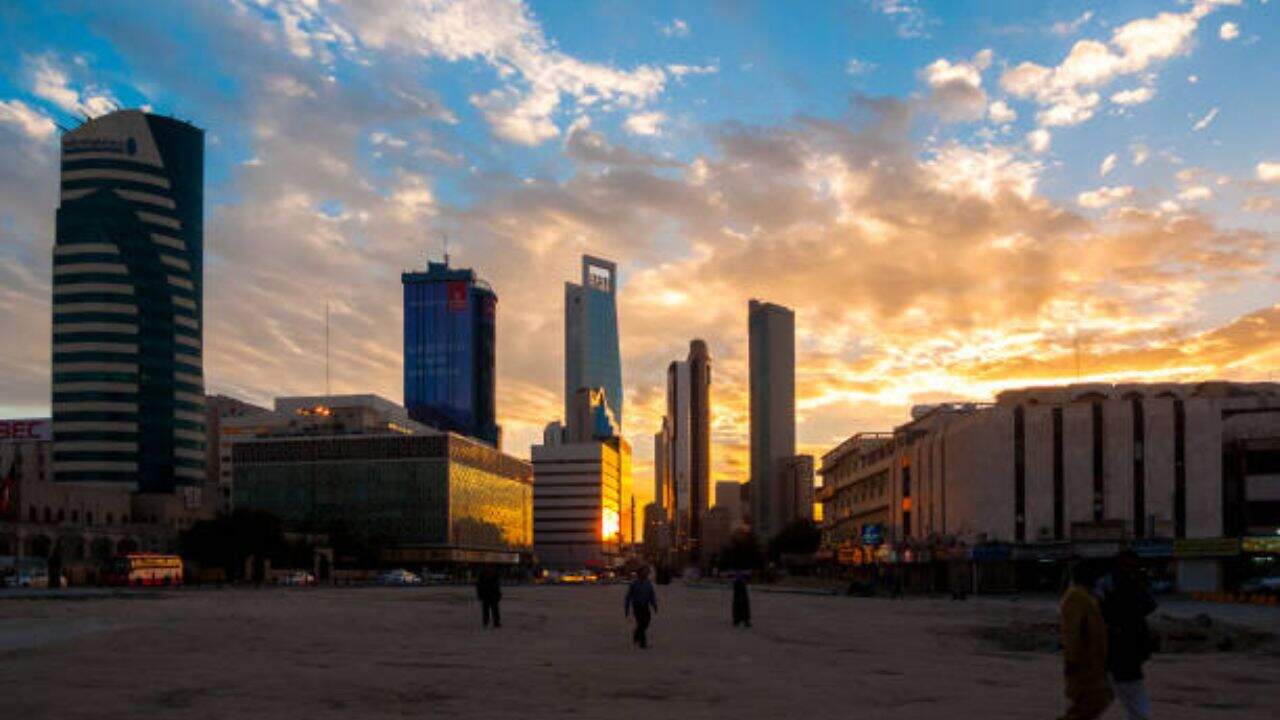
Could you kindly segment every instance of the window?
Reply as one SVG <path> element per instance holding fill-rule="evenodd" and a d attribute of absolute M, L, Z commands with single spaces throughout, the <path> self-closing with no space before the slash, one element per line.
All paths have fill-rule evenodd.
<path fill-rule="evenodd" d="M 49 523 L 53 522 L 53 518 L 51 508 L 45 505 L 44 512 L 44 522 Z"/>
<path fill-rule="evenodd" d="M 79 518 L 79 512 L 76 510 L 72 510 L 70 514 L 70 519 L 72 523 L 78 522 Z"/>
<path fill-rule="evenodd" d="M 29 522 L 34 523 L 38 523 L 38 514 L 36 506 L 29 506 Z"/>

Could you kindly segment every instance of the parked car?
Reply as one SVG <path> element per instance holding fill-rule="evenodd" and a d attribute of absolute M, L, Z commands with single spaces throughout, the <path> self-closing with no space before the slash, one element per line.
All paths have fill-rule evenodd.
<path fill-rule="evenodd" d="M 452 581 L 452 577 L 446 573 L 426 573 L 423 577 L 427 583 L 438 585 L 447 584 Z"/>
<path fill-rule="evenodd" d="M 278 580 L 278 584 L 284 586 L 313 586 L 317 583 L 315 577 L 312 573 L 304 571 L 297 570 L 295 571 L 290 571 L 279 576 Z"/>
<path fill-rule="evenodd" d="M 1280 594 L 1280 576 L 1270 576 L 1266 577 L 1253 578 L 1242 583 L 1240 587 L 1241 591 L 1247 593 L 1272 594 Z"/>
<path fill-rule="evenodd" d="M 377 584 L 388 586 L 416 586 L 424 584 L 421 576 L 405 569 L 394 569 L 380 573 L 376 579 Z"/>
<path fill-rule="evenodd" d="M 22 569 L 4 577 L 4 586 L 14 588 L 50 588 L 49 578 L 46 572 Z M 69 585 L 65 575 L 60 575 L 57 587 L 65 588 Z"/>

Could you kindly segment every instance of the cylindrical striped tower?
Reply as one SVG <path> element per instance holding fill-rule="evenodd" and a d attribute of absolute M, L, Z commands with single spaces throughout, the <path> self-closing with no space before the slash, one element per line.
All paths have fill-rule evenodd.
<path fill-rule="evenodd" d="M 60 482 L 126 482 L 142 492 L 172 492 L 175 486 L 200 484 L 205 478 L 204 388 L 202 366 L 203 131 L 187 123 L 135 110 L 121 110 L 86 122 L 62 138 L 61 187 L 53 262 L 53 311 L 52 408 L 54 428 L 54 479 Z"/>

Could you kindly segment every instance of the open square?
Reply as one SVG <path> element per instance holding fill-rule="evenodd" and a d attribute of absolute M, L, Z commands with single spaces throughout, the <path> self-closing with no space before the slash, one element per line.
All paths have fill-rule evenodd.
<path fill-rule="evenodd" d="M 623 585 L 505 587 L 502 630 L 484 630 L 471 587 L 215 590 L 70 595 L 55 599 L 9 596 L 0 601 L 0 692 L 13 718 L 371 718 L 400 717 L 827 718 L 1053 718 L 1062 711 L 1060 655 L 1037 651 L 1009 651 L 978 637 L 977 627 L 1055 622 L 1056 603 L 1046 599 L 885 600 L 754 591 L 754 628 L 734 629 L 730 622 L 730 592 L 723 587 L 687 587 L 678 583 L 660 588 L 650 651 L 633 650 L 622 611 Z M 1280 650 L 1273 640 L 1245 652 L 1156 655 L 1147 667 L 1155 716 L 1163 719 L 1274 718 L 1274 682 L 1280 675 Z M 1199 612 L 1275 634 L 1280 618 L 1274 609 L 1174 602 L 1157 612 L 1189 617 Z"/>

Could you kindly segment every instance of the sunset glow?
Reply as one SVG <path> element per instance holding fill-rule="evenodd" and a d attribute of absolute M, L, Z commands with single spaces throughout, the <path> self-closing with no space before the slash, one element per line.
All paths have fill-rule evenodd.
<path fill-rule="evenodd" d="M 58 124 L 121 104 L 184 116 L 207 130 L 204 370 L 208 390 L 253 400 L 321 393 L 325 385 L 325 315 L 330 307 L 332 392 L 402 397 L 400 272 L 449 251 L 456 265 L 475 268 L 497 292 L 497 410 L 506 452 L 525 458 L 547 423 L 563 416 L 563 291 L 584 253 L 616 260 L 627 435 L 633 446 L 637 508 L 652 495 L 652 439 L 665 409 L 666 365 L 703 337 L 713 357 L 713 481 L 747 479 L 747 301 L 760 297 L 795 309 L 797 437 L 802 451 L 820 454 L 855 432 L 890 429 L 917 403 L 989 399 L 1009 387 L 1077 382 L 1274 379 L 1280 355 L 1280 273 L 1275 244 L 1280 224 L 1280 135 L 1276 131 L 1276 6 L 1255 0 L 1133 1 L 1092 9 L 1012 2 L 995 18 L 984 3 L 775 3 L 696 7 L 644 3 L 586 8 L 551 2 L 402 3 L 371 12 L 362 2 L 282 0 L 154 8 L 156 23 L 191 41 L 180 49 L 134 39 L 135 27 L 112 18 L 111 3 L 87 4 L 76 19 L 40 2 L 4 12 L 0 97 L 0 335 L 0 410 L 13 415 L 49 414 L 51 244 L 58 183 Z M 619 533 L 618 512 L 605 512 L 600 529 L 606 539 Z M 769 36 L 752 29 L 784 24 L 794 32 Z"/>

